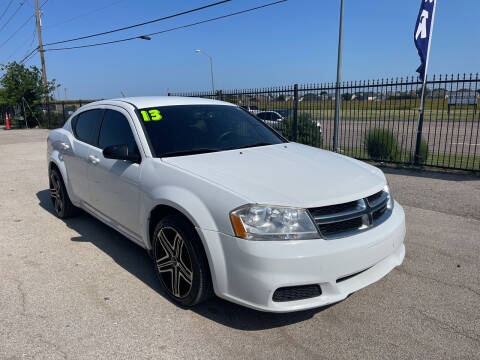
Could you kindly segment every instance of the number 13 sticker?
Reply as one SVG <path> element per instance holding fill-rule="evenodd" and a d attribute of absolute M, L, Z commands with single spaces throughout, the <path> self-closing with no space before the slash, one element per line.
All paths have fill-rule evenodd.
<path fill-rule="evenodd" d="M 162 120 L 163 117 L 162 116 L 159 110 L 155 109 L 153 109 L 148 111 L 142 110 L 141 112 L 143 119 L 143 120 L 147 122 L 152 120 L 153 121 L 157 121 Z"/>

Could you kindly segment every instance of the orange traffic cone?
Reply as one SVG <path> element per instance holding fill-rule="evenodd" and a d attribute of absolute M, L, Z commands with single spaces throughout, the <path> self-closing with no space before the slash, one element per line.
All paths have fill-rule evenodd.
<path fill-rule="evenodd" d="M 5 121 L 6 125 L 6 130 L 10 130 L 11 129 L 11 125 L 9 115 L 10 114 L 6 113 Z"/>

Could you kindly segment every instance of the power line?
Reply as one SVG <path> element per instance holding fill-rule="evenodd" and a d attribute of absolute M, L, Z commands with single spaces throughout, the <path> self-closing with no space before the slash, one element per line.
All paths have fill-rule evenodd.
<path fill-rule="evenodd" d="M 46 29 L 50 29 L 76 20 L 90 15 L 108 8 L 121 2 L 126 1 L 124 0 L 118 0 L 99 8 L 90 11 L 85 13 L 68 19 L 52 25 L 51 26 L 43 27 L 44 31 Z"/>
<path fill-rule="evenodd" d="M 6 58 L 6 62 L 7 62 L 26 44 L 30 41 L 30 45 L 29 43 L 27 53 L 31 50 L 33 43 L 35 39 L 36 33 L 36 29 L 35 29 L 32 36 L 31 41 L 28 38 L 22 43 Z"/>
<path fill-rule="evenodd" d="M 10 1 L 5 9 L 0 16 L 0 20 L 1 20 L 8 10 L 11 5 L 13 1 L 14 0 L 10 0 Z"/>
<path fill-rule="evenodd" d="M 32 14 L 21 26 L 14 31 L 10 37 L 6 39 L 3 43 L 0 44 L 0 48 L 1 48 L 11 40 L 14 36 L 18 34 L 18 32 L 30 22 L 35 16 L 35 14 Z M 48 1 L 49 0 L 45 0 L 40 7 L 43 8 L 44 6 Z M 17 51 L 18 51 L 19 48 L 16 49 L 14 53 Z M 11 57 L 10 55 L 9 59 Z"/>
<path fill-rule="evenodd" d="M 162 21 L 176 17 L 208 8 L 232 1 L 233 0 L 224 0 L 204 6 L 175 14 L 160 18 L 141 23 L 120 28 L 112 30 L 94 34 L 84 36 L 67 40 L 60 41 L 44 44 L 44 46 L 49 46 L 64 43 L 85 39 L 94 37 L 108 34 L 133 28 L 146 25 L 157 22 Z"/>
<path fill-rule="evenodd" d="M 38 47 L 34 49 L 31 52 L 25 56 L 24 57 L 24 58 L 19 61 L 19 64 L 21 64 L 27 61 L 32 57 L 38 52 Z"/>
<path fill-rule="evenodd" d="M 22 2 L 20 2 L 20 3 L 16 10 L 15 11 L 6 22 L 0 29 L 1 32 L 9 23 L 15 16 L 21 8 L 22 8 L 26 1 Z"/>
<path fill-rule="evenodd" d="M 11 40 L 14 36 L 18 34 L 18 30 L 19 31 L 31 21 L 34 17 L 34 15 L 31 15 L 19 28 L 14 31 L 10 37 L 6 39 L 3 43 L 0 44 L 0 48 L 2 47 Z"/>
<path fill-rule="evenodd" d="M 134 40 L 143 37 L 147 37 L 161 34 L 177 30 L 191 27 L 210 22 L 222 19 L 241 14 L 257 10 L 263 8 L 279 4 L 289 0 L 280 0 L 273 2 L 269 3 L 259 6 L 236 12 L 212 18 L 197 22 L 168 29 L 148 34 L 116 40 L 110 41 L 71 47 L 55 48 L 46 49 L 43 51 L 55 51 L 68 50 L 106 45 Z"/>
<path fill-rule="evenodd" d="M 23 64 L 30 60 L 38 51 L 38 47 L 37 47 L 27 55 L 21 60 L 17 63 L 19 64 Z M 0 77 L 0 81 L 4 79 L 3 78 L 8 74 L 4 74 L 4 75 Z"/>
<path fill-rule="evenodd" d="M 34 43 L 36 38 L 37 32 L 36 26 L 35 26 L 31 41 L 26 52 L 25 53 L 24 57 L 28 55 L 26 54 L 29 54 L 32 49 L 32 47 Z M 37 48 L 38 47 L 34 48 L 37 49 Z"/>

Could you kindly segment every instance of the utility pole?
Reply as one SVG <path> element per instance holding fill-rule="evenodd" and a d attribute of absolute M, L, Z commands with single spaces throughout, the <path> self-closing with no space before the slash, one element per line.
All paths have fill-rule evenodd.
<path fill-rule="evenodd" d="M 336 84 L 335 107 L 334 129 L 333 146 L 333 151 L 339 151 L 339 126 L 340 106 L 341 102 L 340 95 L 341 94 L 340 89 L 341 78 L 342 66 L 342 58 L 343 36 L 343 30 L 344 8 L 344 0 L 341 0 L 340 14 L 339 37 L 338 51 L 337 68 L 337 80 Z"/>
<path fill-rule="evenodd" d="M 36 22 L 38 38 L 38 48 L 40 53 L 42 69 L 43 81 L 45 88 L 47 88 L 47 81 L 46 68 L 44 54 L 42 35 L 41 28 L 41 21 L 39 7 L 39 1 L 35 0 L 36 18 Z"/>

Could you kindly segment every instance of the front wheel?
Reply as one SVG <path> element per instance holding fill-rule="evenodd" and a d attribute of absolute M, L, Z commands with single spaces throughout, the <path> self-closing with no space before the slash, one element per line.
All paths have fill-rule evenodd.
<path fill-rule="evenodd" d="M 178 215 L 171 215 L 160 220 L 155 229 L 153 239 L 153 258 L 157 275 L 164 288 L 171 299 L 181 305 L 190 307 L 205 300 L 210 297 L 212 292 L 211 279 L 207 259 L 200 239 L 191 223 L 186 219 Z"/>

